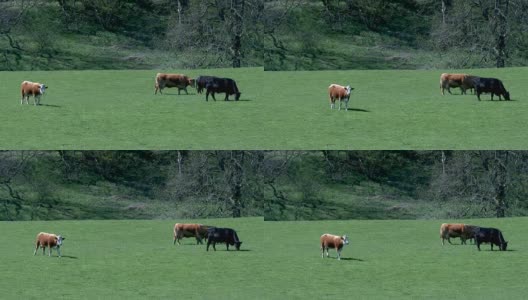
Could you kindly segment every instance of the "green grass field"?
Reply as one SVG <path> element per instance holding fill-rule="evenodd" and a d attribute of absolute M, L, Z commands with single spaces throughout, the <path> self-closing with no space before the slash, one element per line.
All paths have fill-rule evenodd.
<path fill-rule="evenodd" d="M 359 71 L 263 72 L 261 68 L 236 69 L 193 70 L 186 72 L 191 76 L 206 74 L 231 77 L 237 80 L 242 96 L 240 102 L 206 101 L 191 88 L 190 95 L 177 95 L 176 89 L 168 89 L 164 95 L 153 95 L 154 71 L 100 71 L 0 72 L 0 99 L 3 109 L 3 116 L 0 120 L 0 148 L 5 149 L 279 149 L 386 149 L 526 149 L 528 145 L 528 131 L 523 130 L 528 109 L 528 91 L 524 78 L 528 77 L 528 68 L 466 70 L 471 74 L 501 78 L 515 101 L 490 102 L 488 94 L 479 103 L 474 95 L 439 95 L 439 75 L 446 70 L 424 71 Z M 45 82 L 49 87 L 40 107 L 20 105 L 19 84 L 24 79 Z M 355 89 L 352 93 L 349 112 L 330 110 L 327 97 L 327 88 L 330 83 L 351 84 Z"/>
<path fill-rule="evenodd" d="M 226 251 L 222 244 L 215 251 L 205 252 L 205 245 L 194 245 L 193 239 L 185 239 L 182 246 L 172 246 L 172 227 L 175 221 L 89 221 L 33 222 L 1 222 L 0 226 L 4 241 L 0 246 L 2 270 L 0 274 L 0 289 L 4 299 L 81 298 L 135 298 L 264 299 L 319 299 L 323 298 L 342 299 L 353 297 L 367 298 L 501 298 L 516 299 L 523 298 L 528 291 L 525 280 L 528 275 L 528 240 L 523 230 L 528 224 L 528 218 L 464 220 L 469 223 L 500 228 L 509 242 L 508 252 L 490 251 L 489 245 L 484 245 L 479 253 L 474 245 L 441 245 L 438 232 L 443 220 L 429 221 L 327 221 L 301 222 L 263 222 L 261 218 L 196 220 L 208 224 L 235 228 L 242 242 L 242 251 Z M 61 232 L 66 238 L 62 250 L 63 258 L 33 255 L 33 240 L 38 231 Z M 349 235 L 351 244 L 342 251 L 342 261 L 335 260 L 335 250 L 329 260 L 320 257 L 318 236 L 326 232 Z"/>

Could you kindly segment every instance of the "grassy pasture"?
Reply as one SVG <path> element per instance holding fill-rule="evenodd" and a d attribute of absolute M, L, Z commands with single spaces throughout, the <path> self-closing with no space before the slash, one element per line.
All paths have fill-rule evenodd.
<path fill-rule="evenodd" d="M 236 228 L 243 243 L 241 251 L 226 251 L 221 244 L 216 252 L 206 252 L 203 245 L 195 245 L 193 240 L 186 238 L 181 246 L 172 246 L 172 221 L 72 221 L 50 222 L 0 222 L 4 242 L 0 244 L 2 271 L 0 275 L 0 288 L 3 298 L 41 299 L 46 298 L 162 298 L 239 299 L 258 298 L 265 299 L 348 298 L 352 297 L 389 298 L 523 298 L 528 290 L 524 281 L 528 274 L 528 241 L 522 229 L 528 227 L 528 218 L 464 220 L 470 224 L 500 227 L 509 243 L 509 252 L 489 251 L 489 245 L 485 245 L 479 253 L 474 245 L 441 245 L 438 233 L 441 221 L 324 221 L 302 222 L 265 222 L 260 218 L 195 220 L 209 224 Z M 62 258 L 33 255 L 33 239 L 38 231 L 60 232 L 66 237 Z M 337 261 L 333 250 L 330 259 L 321 259 L 318 238 L 324 232 L 349 233 L 351 244 L 343 250 L 343 260 Z"/>
<path fill-rule="evenodd" d="M 168 89 L 164 95 L 153 95 L 155 71 L 100 71 L 0 72 L 0 101 L 3 108 L 3 116 L 0 120 L 0 149 L 264 149 L 386 149 L 527 149 L 528 131 L 523 130 L 528 110 L 528 89 L 524 81 L 528 76 L 528 68 L 460 70 L 477 75 L 501 78 L 515 101 L 490 102 L 488 94 L 479 103 L 474 95 L 439 95 L 439 75 L 446 70 L 424 71 L 360 71 L 263 72 L 261 68 L 239 69 L 192 70 L 184 72 L 192 76 L 207 74 L 230 77 L 237 80 L 242 96 L 239 102 L 218 101 L 206 103 L 203 95 L 196 95 L 194 88 L 189 90 L 191 95 L 177 95 L 176 89 Z M 24 79 L 45 82 L 50 88 L 42 99 L 43 107 L 20 105 L 19 84 Z M 351 84 L 355 89 L 352 94 L 349 111 L 331 111 L 328 103 L 327 88 L 330 83 Z"/>

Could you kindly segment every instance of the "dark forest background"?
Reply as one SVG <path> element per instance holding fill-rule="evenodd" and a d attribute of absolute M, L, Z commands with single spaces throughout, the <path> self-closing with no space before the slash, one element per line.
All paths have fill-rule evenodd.
<path fill-rule="evenodd" d="M 522 151 L 1 151 L 0 156 L 0 220 L 99 219 L 141 218 L 152 219 L 263 216 L 268 220 L 341 219 L 423 219 L 520 216 L 528 214 L 528 151 Z"/>
<path fill-rule="evenodd" d="M 265 45 L 265 70 L 373 69 L 402 68 L 410 69 L 526 66 L 528 61 L 528 0 L 280 0 L 265 0 L 267 10 L 264 29 Z"/>
<path fill-rule="evenodd" d="M 197 68 L 263 66 L 262 28 L 263 4 L 261 0 L 61 0 L 0 0 L 0 70 L 110 69 Z"/>
<path fill-rule="evenodd" d="M 528 61 L 528 0 L 186 0 L 0 0 L 0 70 L 112 69 L 155 69 L 264 66 L 266 70 L 377 69 L 403 69 L 496 67 L 526 66 Z"/>

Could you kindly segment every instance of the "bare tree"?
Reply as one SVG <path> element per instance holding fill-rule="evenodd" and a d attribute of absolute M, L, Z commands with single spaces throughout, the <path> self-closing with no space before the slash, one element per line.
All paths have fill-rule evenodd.
<path fill-rule="evenodd" d="M 21 60 L 21 53 L 23 50 L 20 44 L 14 36 L 13 38 L 13 30 L 21 24 L 26 13 L 34 4 L 34 0 L 22 0 L 18 1 L 14 1 L 0 2 L 0 38 L 6 38 L 11 49 L 5 49 L 2 54 L 5 67 L 8 69 L 12 69 L 10 59 L 9 57 L 14 56 L 16 61 Z"/>
<path fill-rule="evenodd" d="M 27 163 L 35 156 L 35 152 L 21 151 L 2 151 L 0 154 L 0 200 L 3 204 L 4 216 L 4 220 L 13 220 L 18 217 L 23 207 L 24 200 L 23 196 L 18 191 L 14 184 L 14 180 L 19 176 L 23 176 L 27 166 Z"/>

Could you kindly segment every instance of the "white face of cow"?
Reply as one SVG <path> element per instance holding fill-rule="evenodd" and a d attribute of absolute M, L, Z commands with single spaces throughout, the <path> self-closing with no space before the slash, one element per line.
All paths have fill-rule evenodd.
<path fill-rule="evenodd" d="M 61 246 L 64 239 L 61 235 L 58 235 L 57 238 L 57 246 Z"/>
<path fill-rule="evenodd" d="M 349 85 L 345 87 L 346 91 L 346 96 L 349 96 L 351 92 L 351 86 Z"/>
<path fill-rule="evenodd" d="M 45 91 L 47 87 L 43 84 L 41 84 L 40 87 L 40 93 L 43 94 L 44 94 Z"/>
<path fill-rule="evenodd" d="M 342 238 L 344 245 L 348 245 L 349 243 L 349 241 L 347 235 L 343 235 L 345 236 L 342 236 Z"/>

